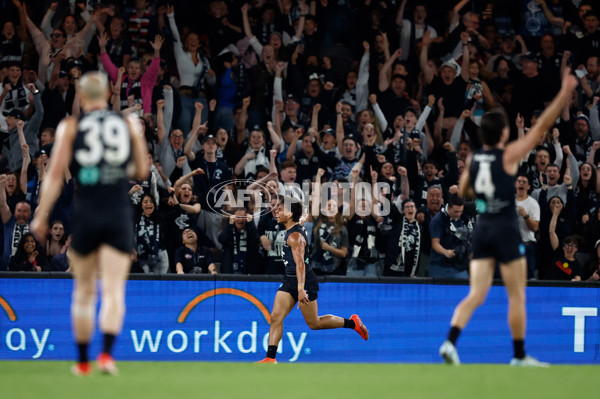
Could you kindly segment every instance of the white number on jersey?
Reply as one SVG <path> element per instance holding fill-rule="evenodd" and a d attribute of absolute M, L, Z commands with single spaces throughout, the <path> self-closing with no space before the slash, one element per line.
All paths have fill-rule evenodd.
<path fill-rule="evenodd" d="M 113 115 L 109 115 L 101 122 L 94 118 L 85 118 L 80 122 L 79 127 L 84 134 L 84 142 L 88 148 L 86 149 L 78 149 L 74 155 L 78 163 L 85 167 L 97 166 L 103 158 L 108 164 L 116 166 L 121 164 L 126 161 L 130 154 L 130 138 L 125 121 Z"/>
<path fill-rule="evenodd" d="M 479 169 L 474 183 L 475 187 L 474 188 L 476 193 L 480 193 L 484 195 L 488 201 L 493 200 L 495 192 L 495 187 L 492 180 L 491 167 L 490 162 L 482 161 L 479 164 Z"/>

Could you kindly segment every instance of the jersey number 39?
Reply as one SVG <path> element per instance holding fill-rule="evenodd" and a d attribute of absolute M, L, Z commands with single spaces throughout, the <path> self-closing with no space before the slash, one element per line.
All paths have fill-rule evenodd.
<path fill-rule="evenodd" d="M 75 158 L 79 164 L 85 167 L 96 166 L 103 160 L 108 164 L 116 166 L 123 164 L 128 158 L 130 154 L 130 139 L 126 123 L 121 119 L 114 116 L 108 116 L 102 121 L 91 118 L 85 118 L 80 122 L 79 127 L 84 134 L 84 142 L 88 149 L 78 149 L 75 154 Z"/>

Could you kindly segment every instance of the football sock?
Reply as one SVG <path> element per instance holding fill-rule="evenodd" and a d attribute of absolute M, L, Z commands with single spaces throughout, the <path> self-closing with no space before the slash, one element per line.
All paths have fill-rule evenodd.
<path fill-rule="evenodd" d="M 448 334 L 448 338 L 447 339 L 454 345 L 456 345 L 456 342 L 460 334 L 461 330 L 460 328 L 456 326 L 452 326 Z"/>
<path fill-rule="evenodd" d="M 520 339 L 522 340 L 513 340 L 514 356 L 515 358 L 519 359 L 523 359 L 525 356 L 524 344 L 524 340 Z"/>
<path fill-rule="evenodd" d="M 103 353 L 109 354 L 110 356 L 112 349 L 116 336 L 113 334 L 104 333 L 103 346 Z"/>
<path fill-rule="evenodd" d="M 88 363 L 89 359 L 88 358 L 88 343 L 77 343 L 78 355 L 78 362 L 81 363 Z"/>
<path fill-rule="evenodd" d="M 275 359 L 278 346 L 276 345 L 269 345 L 268 347 L 267 354 L 267 358 Z"/>
<path fill-rule="evenodd" d="M 354 329 L 355 328 L 355 324 L 354 320 L 344 318 L 344 328 Z"/>

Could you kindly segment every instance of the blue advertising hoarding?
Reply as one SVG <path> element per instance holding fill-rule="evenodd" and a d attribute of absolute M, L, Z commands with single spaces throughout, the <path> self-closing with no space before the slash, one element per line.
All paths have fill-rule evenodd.
<path fill-rule="evenodd" d="M 131 280 L 127 286 L 127 312 L 123 331 L 116 344 L 115 353 L 118 359 L 144 361 L 220 361 L 251 362 L 263 358 L 266 350 L 271 307 L 279 283 L 259 281 L 186 280 Z M 454 307 L 468 292 L 467 285 L 360 283 L 327 282 L 321 284 L 318 301 L 320 314 L 333 314 L 348 318 L 353 313 L 359 314 L 371 332 L 367 343 L 352 330 L 344 329 L 313 331 L 306 326 L 299 310 L 294 309 L 285 321 L 278 357 L 279 362 L 352 362 L 421 363 L 440 362 L 437 351 L 446 334 Z M 75 358 L 70 319 L 71 279 L 54 279 L 0 278 L 0 360 L 15 359 L 62 360 Z M 526 343 L 528 352 L 542 360 L 553 363 L 600 364 L 600 292 L 597 288 L 536 286 L 527 288 L 528 334 Z M 493 285 L 484 305 L 475 314 L 459 341 L 459 352 L 463 363 L 508 363 L 512 354 L 512 344 L 507 324 L 507 303 L 504 287 Z M 91 350 L 94 355 L 100 351 L 100 334 L 96 334 Z"/>

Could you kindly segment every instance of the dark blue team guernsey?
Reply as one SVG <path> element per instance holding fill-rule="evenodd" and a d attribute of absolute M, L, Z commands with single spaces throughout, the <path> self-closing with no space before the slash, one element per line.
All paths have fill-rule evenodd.
<path fill-rule="evenodd" d="M 483 218 L 495 216 L 509 217 L 516 218 L 515 201 L 516 192 L 514 185 L 516 175 L 509 175 L 504 170 L 502 162 L 504 151 L 503 149 L 494 149 L 490 150 L 480 150 L 473 156 L 470 168 L 470 182 L 475 191 L 477 211 Z"/>
<path fill-rule="evenodd" d="M 502 163 L 504 151 L 500 149 L 478 151 L 473 157 L 470 168 L 470 182 L 475 192 L 477 209 L 480 215 L 475 227 L 472 243 L 472 259 L 478 259 L 493 258 L 502 264 L 506 264 L 521 257 L 525 254 L 525 248 L 522 243 L 519 229 L 518 218 L 515 207 L 515 175 L 511 176 L 505 172 Z"/>
<path fill-rule="evenodd" d="M 128 126 L 124 118 L 118 113 L 106 109 L 83 114 L 79 120 L 77 133 L 73 147 L 73 157 L 70 167 L 73 176 L 77 183 L 77 190 L 74 202 L 72 231 L 73 239 L 71 247 L 80 254 L 86 255 L 102 244 L 106 244 L 126 253 L 133 249 L 133 212 L 129 195 L 129 181 L 127 175 L 128 166 L 132 158 L 131 150 L 132 144 Z"/>
<path fill-rule="evenodd" d="M 293 227 L 286 231 L 286 233 L 282 250 L 282 257 L 285 268 L 285 275 L 290 276 L 296 276 L 296 264 L 294 260 L 292 251 L 291 247 L 287 244 L 290 234 L 297 232 L 301 234 L 304 238 L 306 243 L 308 244 L 307 234 L 303 226 L 296 224 Z M 310 265 L 308 251 L 307 247 L 305 247 L 304 260 L 306 273 L 312 270 Z"/>

